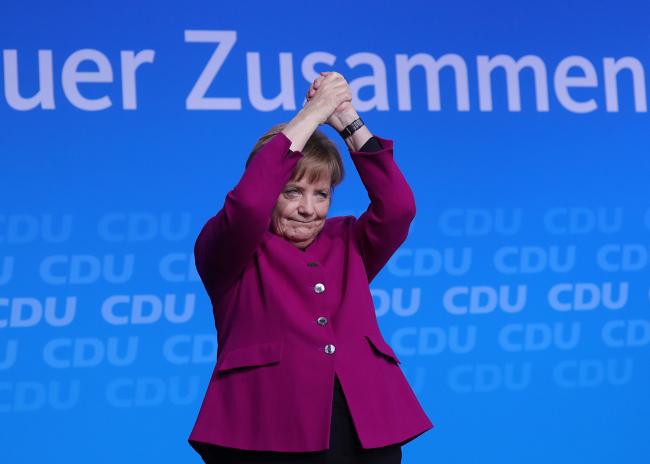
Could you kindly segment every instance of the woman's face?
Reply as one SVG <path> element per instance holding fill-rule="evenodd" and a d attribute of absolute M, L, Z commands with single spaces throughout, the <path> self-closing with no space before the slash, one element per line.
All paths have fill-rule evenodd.
<path fill-rule="evenodd" d="M 288 182 L 279 196 L 273 213 L 272 224 L 273 232 L 287 240 L 299 248 L 305 248 L 313 241 L 323 227 L 330 204 L 330 178 L 322 179 L 314 183 L 307 183 L 305 175 L 302 180 Z"/>

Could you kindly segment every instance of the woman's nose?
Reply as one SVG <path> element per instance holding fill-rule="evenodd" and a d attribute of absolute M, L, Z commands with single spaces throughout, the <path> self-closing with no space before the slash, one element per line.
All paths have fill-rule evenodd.
<path fill-rule="evenodd" d="M 305 195 L 301 198 L 298 210 L 300 213 L 305 215 L 309 215 L 313 214 L 314 208 L 313 201 L 309 196 Z"/>

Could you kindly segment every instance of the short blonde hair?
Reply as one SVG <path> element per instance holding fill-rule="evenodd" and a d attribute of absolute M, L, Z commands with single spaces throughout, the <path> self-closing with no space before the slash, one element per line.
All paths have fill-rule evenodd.
<path fill-rule="evenodd" d="M 341 183 L 344 177 L 344 169 L 342 159 L 339 151 L 334 142 L 330 139 L 320 130 L 316 129 L 310 137 L 301 152 L 303 156 L 298 162 L 289 181 L 296 181 L 302 179 L 306 174 L 308 182 L 312 183 L 324 178 L 329 174 L 331 177 L 330 189 L 333 193 L 334 188 Z M 259 138 L 248 157 L 245 167 L 247 168 L 255 155 L 263 145 L 285 128 L 287 123 L 279 123 L 274 126 Z"/>

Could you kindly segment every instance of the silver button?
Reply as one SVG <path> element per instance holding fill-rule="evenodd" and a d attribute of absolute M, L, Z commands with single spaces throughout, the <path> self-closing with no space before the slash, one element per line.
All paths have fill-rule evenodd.
<path fill-rule="evenodd" d="M 317 283 L 314 287 L 315 292 L 317 293 L 321 293 L 325 291 L 325 287 L 324 284 L 320 283 Z"/>
<path fill-rule="evenodd" d="M 326 317 L 322 316 L 321 316 L 317 318 L 317 323 L 322 326 L 326 325 L 328 321 Z"/>
<path fill-rule="evenodd" d="M 325 347 L 325 352 L 328 354 L 333 354 L 335 351 L 335 346 L 332 344 L 327 344 Z"/>

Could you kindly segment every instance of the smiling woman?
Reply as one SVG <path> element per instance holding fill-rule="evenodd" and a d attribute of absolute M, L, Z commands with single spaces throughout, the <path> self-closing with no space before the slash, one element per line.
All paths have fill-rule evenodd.
<path fill-rule="evenodd" d="M 393 141 L 373 136 L 353 108 L 347 83 L 339 73 L 327 73 L 309 88 L 306 105 L 289 123 L 276 125 L 260 138 L 248 159 L 243 177 L 227 195 L 223 208 L 204 225 L 196 241 L 194 253 L 197 270 L 212 301 L 218 344 L 217 363 L 189 441 L 206 463 L 395 464 L 401 463 L 401 446 L 433 427 L 400 369 L 400 361 L 380 333 L 369 284 L 406 237 L 415 213 L 415 198 L 393 158 Z M 343 179 L 343 165 L 337 146 L 316 128 L 323 123 L 333 126 L 344 139 L 372 203 L 358 219 L 353 216 L 327 217 L 334 189 Z"/>

